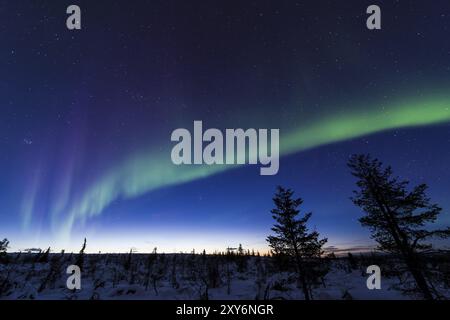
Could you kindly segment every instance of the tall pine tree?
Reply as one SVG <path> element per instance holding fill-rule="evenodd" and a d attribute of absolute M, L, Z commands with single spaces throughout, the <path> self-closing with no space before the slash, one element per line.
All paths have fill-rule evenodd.
<path fill-rule="evenodd" d="M 311 286 L 315 281 L 318 276 L 323 276 L 324 269 L 318 270 L 316 260 L 320 258 L 323 253 L 322 247 L 327 242 L 327 238 L 319 240 L 319 234 L 317 231 L 309 232 L 306 224 L 313 213 L 307 213 L 302 218 L 297 218 L 300 212 L 297 208 L 304 202 L 301 198 L 293 199 L 293 190 L 278 187 L 275 196 L 273 200 L 276 207 L 271 212 L 277 223 L 271 228 L 275 235 L 268 236 L 267 239 L 274 255 L 284 255 L 293 259 L 302 289 L 304 294 L 305 300 L 311 300 Z M 322 271 L 322 274 L 317 273 Z"/>
<path fill-rule="evenodd" d="M 445 238 L 450 236 L 450 229 L 429 231 L 425 224 L 434 223 L 441 211 L 440 207 L 436 204 L 432 204 L 430 198 L 426 195 L 427 185 L 423 184 L 416 186 L 409 191 L 407 189 L 409 182 L 393 176 L 391 167 L 384 168 L 381 162 L 368 155 L 353 155 L 348 163 L 352 175 L 356 177 L 359 190 L 355 191 L 352 201 L 367 214 L 360 219 L 361 224 L 371 230 L 373 239 L 377 241 L 380 250 L 399 255 L 404 261 L 416 284 L 416 288 L 425 299 L 433 299 L 432 287 L 425 277 L 426 265 L 421 257 L 420 253 L 431 248 L 431 244 L 423 242 L 432 237 L 438 237 Z"/>

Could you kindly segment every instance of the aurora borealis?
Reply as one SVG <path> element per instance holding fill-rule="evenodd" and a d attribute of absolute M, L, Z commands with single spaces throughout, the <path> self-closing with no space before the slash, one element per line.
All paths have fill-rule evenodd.
<path fill-rule="evenodd" d="M 0 125 L 0 189 L 1 213 L 0 237 L 9 237 L 13 249 L 20 250 L 31 247 L 78 248 L 86 235 L 91 251 L 126 251 L 133 247 L 142 252 L 158 247 L 163 251 L 218 250 L 241 243 L 246 247 L 265 250 L 265 237 L 271 226 L 271 198 L 277 184 L 292 187 L 305 201 L 306 210 L 313 211 L 312 224 L 338 248 L 371 245 L 369 237 L 357 222 L 360 212 L 349 202 L 354 182 L 344 163 L 351 153 L 370 152 L 392 166 L 397 174 L 414 182 L 427 182 L 432 198 L 445 209 L 440 225 L 450 223 L 450 147 L 450 5 L 445 1 L 436 1 L 432 8 L 421 2 L 398 1 L 383 5 L 383 30 L 370 31 L 365 28 L 365 1 L 353 1 L 340 5 L 331 1 L 277 1 L 197 3 L 140 0 L 131 6 L 124 1 L 79 1 L 83 16 L 83 30 L 69 32 L 64 25 L 66 1 L 42 3 L 27 1 L 2 5 L 1 12 L 8 16 L 0 22 L 2 37 L 0 99 L 2 114 Z M 272 177 L 262 177 L 255 166 L 175 166 L 170 159 L 170 134 L 175 128 L 192 126 L 193 120 L 201 120 L 209 128 L 280 128 L 280 172 Z"/>

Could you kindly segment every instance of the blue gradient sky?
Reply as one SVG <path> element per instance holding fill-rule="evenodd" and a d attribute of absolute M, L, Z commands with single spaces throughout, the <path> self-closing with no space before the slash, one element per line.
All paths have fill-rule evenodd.
<path fill-rule="evenodd" d="M 0 221 L 0 237 L 10 238 L 12 251 L 33 247 L 78 250 L 85 236 L 88 240 L 88 251 L 128 251 L 132 246 L 140 252 L 151 251 L 156 245 L 161 251 L 220 250 L 242 243 L 244 247 L 266 250 L 265 237 L 270 233 L 272 197 L 277 185 L 291 187 L 303 198 L 305 211 L 312 211 L 311 226 L 330 239 L 328 245 L 343 248 L 372 245 L 369 235 L 357 222 L 362 213 L 349 201 L 355 183 L 345 165 L 350 154 L 369 152 L 394 167 L 395 173 L 416 183 L 426 182 L 430 187 L 430 196 L 445 209 L 437 226 L 449 225 L 450 164 L 450 43 L 448 39 L 450 7 L 447 1 L 437 1 L 432 7 L 423 2 L 397 1 L 383 5 L 383 30 L 374 32 L 365 29 L 365 1 L 352 1 L 341 4 L 330 1 L 301 2 L 283 1 L 192 3 L 177 1 L 134 1 L 132 5 L 122 1 L 81 1 L 83 30 L 76 32 L 65 30 L 65 9 L 70 3 L 66 1 L 50 2 L 21 1 L 2 4 L 0 64 Z M 279 128 L 283 153 L 277 176 L 259 176 L 259 165 L 228 169 L 207 167 L 175 167 L 170 160 L 170 132 L 179 127 L 192 128 L 193 120 L 202 120 L 205 127 L 228 128 Z"/>

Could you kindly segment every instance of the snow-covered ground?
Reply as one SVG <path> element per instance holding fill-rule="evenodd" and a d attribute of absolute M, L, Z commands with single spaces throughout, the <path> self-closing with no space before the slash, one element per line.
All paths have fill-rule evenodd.
<path fill-rule="evenodd" d="M 272 258 L 251 256 L 245 257 L 218 255 L 166 254 L 116 254 L 84 255 L 80 290 L 69 290 L 65 284 L 70 275 L 66 273 L 67 266 L 79 262 L 78 255 L 59 254 L 41 255 L 29 254 L 9 254 L 7 263 L 0 264 L 0 299 L 147 299 L 151 300 L 204 299 L 221 299 L 225 300 L 246 299 L 304 299 L 303 294 L 297 283 L 297 278 L 295 272 L 279 271 Z M 366 283 L 368 276 L 366 270 L 368 261 L 362 260 L 352 264 L 347 258 L 327 259 L 330 269 L 326 276 L 312 288 L 313 299 L 412 299 L 419 298 L 412 295 L 406 295 L 401 291 L 400 277 L 389 275 L 393 267 L 391 263 L 384 275 L 382 266 L 381 290 L 368 290 Z M 441 287 L 446 296 L 450 296 L 447 288 Z"/>

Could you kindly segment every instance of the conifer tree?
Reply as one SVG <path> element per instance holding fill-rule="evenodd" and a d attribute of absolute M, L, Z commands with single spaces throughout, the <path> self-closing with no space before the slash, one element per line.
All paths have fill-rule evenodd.
<path fill-rule="evenodd" d="M 2 240 L 0 240 L 0 262 L 6 260 L 6 254 L 9 243 L 9 242 L 6 238 Z"/>
<path fill-rule="evenodd" d="M 79 267 L 81 271 L 83 271 L 84 257 L 84 253 L 86 246 L 86 238 L 84 238 L 84 242 L 82 247 L 77 257 L 76 263 L 75 264 Z"/>
<path fill-rule="evenodd" d="M 420 253 L 433 247 L 424 241 L 432 237 L 446 238 L 450 236 L 450 229 L 428 231 L 426 224 L 434 223 L 441 211 L 440 207 L 436 204 L 431 203 L 430 198 L 426 195 L 427 185 L 423 184 L 417 185 L 408 192 L 407 187 L 409 182 L 393 176 L 393 172 L 390 166 L 384 167 L 378 159 L 374 159 L 369 155 L 353 155 L 348 163 L 351 172 L 357 179 L 358 190 L 354 191 L 352 201 L 364 211 L 366 215 L 360 218 L 360 223 L 371 230 L 372 237 L 378 244 L 380 250 L 398 255 L 403 259 L 416 284 L 417 289 L 425 299 L 433 300 L 432 287 L 425 277 L 426 265 L 422 258 Z"/>
<path fill-rule="evenodd" d="M 300 212 L 297 208 L 304 202 L 301 198 L 293 199 L 293 191 L 279 186 L 273 200 L 276 207 L 271 211 L 272 215 L 276 222 L 272 229 L 275 234 L 268 237 L 267 239 L 274 255 L 282 254 L 292 259 L 299 277 L 299 281 L 306 301 L 312 299 L 311 290 L 311 286 L 317 278 L 327 272 L 324 268 L 320 269 L 322 274 L 318 274 L 319 270 L 316 263 L 323 253 L 322 247 L 327 242 L 326 238 L 319 240 L 319 233 L 316 231 L 309 232 L 306 224 L 313 213 L 306 213 L 303 217 L 297 218 Z"/>

